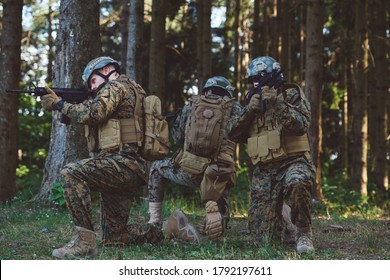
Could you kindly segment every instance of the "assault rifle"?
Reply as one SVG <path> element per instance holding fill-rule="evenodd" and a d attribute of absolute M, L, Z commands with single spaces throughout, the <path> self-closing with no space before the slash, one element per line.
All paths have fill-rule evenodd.
<path fill-rule="evenodd" d="M 246 102 L 248 105 L 250 100 L 254 94 L 258 94 L 262 95 L 262 88 L 265 86 L 277 88 L 279 88 L 286 80 L 281 70 L 282 69 L 274 69 L 272 72 L 263 74 L 263 75 L 259 74 L 255 76 L 252 76 L 248 78 L 248 83 L 252 84 L 254 82 L 258 82 L 258 85 L 254 88 L 250 90 L 246 96 Z M 265 100 L 261 100 L 261 107 L 259 113 L 264 113 L 266 110 L 266 102 Z"/>
<path fill-rule="evenodd" d="M 90 97 L 94 95 L 94 92 L 86 89 L 88 88 L 50 88 L 65 101 L 74 104 L 81 103 Z M 6 89 L 6 93 L 25 93 L 35 97 L 42 96 L 47 94 L 45 87 L 38 87 L 33 84 L 33 88 L 28 90 L 22 89 L 23 90 Z M 70 119 L 61 113 L 60 122 L 66 124 L 70 124 Z"/>

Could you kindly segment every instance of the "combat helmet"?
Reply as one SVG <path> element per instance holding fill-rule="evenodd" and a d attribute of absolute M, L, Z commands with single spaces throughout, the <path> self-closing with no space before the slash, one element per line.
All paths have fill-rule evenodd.
<path fill-rule="evenodd" d="M 223 94 L 221 95 L 227 95 L 231 97 L 233 97 L 233 91 L 234 89 L 229 81 L 225 77 L 221 76 L 216 76 L 209 78 L 206 82 L 203 88 L 202 92 L 204 92 L 209 89 L 214 88 L 216 88 L 216 91 L 212 93 L 216 93 L 217 95 L 218 89 L 223 89 Z"/>
<path fill-rule="evenodd" d="M 258 82 L 264 85 L 275 86 L 275 84 L 280 84 L 287 80 L 284 76 L 279 63 L 273 58 L 268 56 L 261 56 L 263 57 L 258 57 L 253 60 L 249 65 L 247 71 L 248 79 L 248 83 Z"/>
<path fill-rule="evenodd" d="M 84 85 L 88 87 L 89 89 L 89 81 L 92 75 L 93 74 L 97 74 L 101 76 L 107 82 L 109 77 L 113 72 L 117 72 L 120 73 L 120 70 L 119 63 L 115 60 L 110 57 L 104 56 L 93 59 L 86 66 L 83 73 L 82 78 Z M 98 70 L 108 65 L 112 65 L 115 67 L 115 71 L 110 72 L 108 75 L 104 75 L 97 71 Z"/>

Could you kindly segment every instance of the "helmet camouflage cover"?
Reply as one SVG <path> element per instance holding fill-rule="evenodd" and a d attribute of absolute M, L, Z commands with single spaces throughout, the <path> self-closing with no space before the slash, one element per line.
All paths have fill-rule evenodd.
<path fill-rule="evenodd" d="M 92 75 L 94 71 L 101 69 L 106 66 L 111 64 L 114 65 L 115 69 L 119 72 L 119 63 L 115 60 L 110 57 L 104 56 L 93 59 L 86 66 L 83 73 L 82 78 L 83 82 L 85 86 L 89 87 L 89 80 Z"/>
<path fill-rule="evenodd" d="M 208 79 L 202 91 L 204 92 L 204 91 L 209 89 L 213 87 L 221 88 L 222 89 L 231 97 L 233 97 L 233 91 L 234 89 L 229 81 L 225 77 L 221 76 L 215 76 L 213 77 Z"/>
<path fill-rule="evenodd" d="M 271 57 L 267 56 L 261 56 L 263 57 L 258 57 L 253 60 L 249 65 L 247 71 L 247 73 L 248 77 L 255 76 L 260 74 L 263 72 L 267 73 L 271 73 L 274 70 L 279 70 L 281 69 L 280 65 L 276 60 Z"/>

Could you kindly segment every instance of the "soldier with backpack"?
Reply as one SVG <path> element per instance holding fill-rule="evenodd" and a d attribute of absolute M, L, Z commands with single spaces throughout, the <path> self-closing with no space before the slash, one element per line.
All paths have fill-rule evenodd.
<path fill-rule="evenodd" d="M 183 147 L 177 151 L 172 158 L 156 161 L 152 164 L 149 176 L 149 206 L 150 218 L 149 223 L 162 224 L 162 211 L 165 185 L 170 181 L 182 186 L 187 186 L 200 188 L 201 202 L 205 204 L 206 212 L 204 228 L 202 230 L 210 240 L 218 240 L 222 236 L 229 214 L 226 198 L 227 190 L 235 185 L 236 177 L 236 169 L 234 157 L 235 143 L 229 140 L 229 135 L 232 125 L 231 120 L 242 111 L 242 107 L 233 99 L 233 89 L 230 83 L 225 77 L 216 76 L 207 80 L 201 94 L 190 98 L 189 103 L 185 105 L 175 121 L 171 130 L 174 141 Z M 174 235 L 185 240 L 199 242 L 200 239 L 195 228 L 190 224 L 182 211 L 178 210 L 172 213 L 165 228 L 167 235 Z"/>
<path fill-rule="evenodd" d="M 98 254 L 96 242 L 96 234 L 92 219 L 92 209 L 91 192 L 100 192 L 101 204 L 101 213 L 102 243 L 106 245 L 123 245 L 147 243 L 156 243 L 162 240 L 163 236 L 160 228 L 152 224 L 137 225 L 127 225 L 132 201 L 136 193 L 146 182 L 146 157 L 154 147 L 153 133 L 148 133 L 149 140 L 147 146 L 144 142 L 145 127 L 143 119 L 149 114 L 148 119 L 153 112 L 143 112 L 143 101 L 146 97 L 146 93 L 139 84 L 126 76 L 120 74 L 118 62 L 109 57 L 98 57 L 89 62 L 85 68 L 82 78 L 88 89 L 95 92 L 94 97 L 77 104 L 66 103 L 49 88 L 46 89 L 48 94 L 42 97 L 43 106 L 47 111 L 57 110 L 69 117 L 73 121 L 85 125 L 85 133 L 90 153 L 94 157 L 67 164 L 61 172 L 61 182 L 63 189 L 63 195 L 76 227 L 76 235 L 69 244 L 53 251 L 52 255 L 61 259 L 78 256 L 94 256 Z M 163 145 L 158 145 L 157 154 L 164 153 L 167 149 Z M 158 126 L 164 128 L 164 125 Z"/>
<path fill-rule="evenodd" d="M 251 187 L 251 204 L 248 216 L 248 226 L 256 244 L 261 246 L 268 242 L 277 244 L 283 241 L 283 229 L 290 231 L 289 238 L 293 241 L 298 253 L 309 253 L 314 251 L 312 240 L 311 213 L 311 193 L 315 175 L 315 168 L 311 159 L 310 150 L 307 133 L 310 125 L 310 105 L 300 87 L 292 83 L 287 83 L 279 64 L 274 58 L 266 56 L 262 56 L 254 59 L 248 66 L 248 82 L 252 87 L 247 96 L 247 104 L 232 130 L 231 137 L 238 142 L 246 142 L 249 156 L 254 166 L 253 177 Z M 290 207 L 283 204 L 287 203 Z"/>

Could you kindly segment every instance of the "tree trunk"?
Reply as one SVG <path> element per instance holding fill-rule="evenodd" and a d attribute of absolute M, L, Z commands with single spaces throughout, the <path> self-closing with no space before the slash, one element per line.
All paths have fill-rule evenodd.
<path fill-rule="evenodd" d="M 356 60 L 354 64 L 355 66 L 355 84 L 356 88 L 355 92 L 355 96 L 353 100 L 353 145 L 354 149 L 353 158 L 353 171 L 352 182 L 355 189 L 358 192 L 363 196 L 367 196 L 367 155 L 368 143 L 367 139 L 368 135 L 367 102 L 368 84 L 367 80 L 368 64 L 368 42 L 367 19 L 368 0 L 357 0 L 355 6 L 355 54 Z"/>
<path fill-rule="evenodd" d="M 54 13 L 50 5 L 49 7 L 49 11 L 47 15 L 48 31 L 48 59 L 47 74 L 46 83 L 50 83 L 52 82 L 53 74 L 53 68 L 54 54 L 53 50 L 54 44 L 54 40 L 52 35 L 53 31 L 53 15 Z"/>
<path fill-rule="evenodd" d="M 347 73 L 348 69 L 347 64 L 349 59 L 345 56 L 342 56 L 340 66 L 340 80 L 338 84 L 338 89 L 343 91 L 343 96 L 340 102 L 340 106 L 341 114 L 340 120 L 342 125 L 341 130 L 339 142 L 340 144 L 340 153 L 339 155 L 341 164 L 341 168 L 344 178 L 347 178 L 348 172 L 348 143 L 349 135 L 348 130 L 349 126 L 348 109 L 348 105 L 349 99 L 348 101 L 347 78 L 348 74 Z M 345 42 L 347 38 L 347 27 L 344 27 L 341 31 L 341 42 Z"/>
<path fill-rule="evenodd" d="M 202 79 L 203 68 L 202 59 L 202 55 L 203 47 L 202 49 L 203 36 L 202 32 L 203 28 L 203 25 L 204 21 L 202 20 L 203 12 L 203 2 L 202 0 L 198 0 L 197 2 L 196 0 L 196 16 L 197 14 L 196 23 L 196 39 L 197 37 L 196 44 L 196 57 L 197 81 L 197 85 L 199 93 L 202 90 L 204 82 Z"/>
<path fill-rule="evenodd" d="M 226 19 L 225 24 L 223 28 L 223 51 L 222 56 L 225 63 L 230 59 L 232 47 L 232 38 L 231 33 L 234 18 L 232 14 L 233 12 L 232 5 L 233 1 L 227 0 L 226 3 L 226 10 L 225 17 Z"/>
<path fill-rule="evenodd" d="M 56 43 L 57 48 L 54 84 L 55 87 L 78 87 L 82 86 L 81 76 L 86 65 L 90 60 L 100 55 L 99 8 L 99 3 L 94 0 L 62 0 L 60 4 L 59 26 Z M 86 142 L 84 136 L 84 128 L 82 125 L 73 123 L 67 126 L 59 122 L 58 117 L 59 113 L 54 111 L 52 126 L 51 137 L 48 155 L 45 164 L 44 176 L 40 190 L 35 199 L 46 200 L 50 195 L 52 186 L 57 182 L 62 168 L 66 164 L 88 156 Z"/>
<path fill-rule="evenodd" d="M 291 31 L 292 22 L 290 19 L 290 9 L 289 0 L 282 0 L 281 3 L 281 38 L 282 42 L 281 43 L 282 49 L 280 62 L 283 68 L 283 72 L 286 77 L 290 78 L 292 77 L 291 72 Z"/>
<path fill-rule="evenodd" d="M 373 84 L 371 87 L 370 97 L 371 109 L 369 133 L 371 135 L 375 135 L 370 142 L 370 146 L 372 150 L 371 154 L 372 154 L 375 177 L 375 183 L 382 194 L 386 193 L 388 186 L 388 174 L 386 160 L 386 153 L 387 149 L 386 145 L 387 125 L 387 115 L 386 108 L 388 91 L 389 64 L 386 58 L 388 54 L 386 47 L 386 28 L 385 9 L 387 1 L 381 0 L 376 0 L 371 2 L 371 26 L 372 34 L 371 47 L 373 58 Z"/>
<path fill-rule="evenodd" d="M 149 93 L 155 95 L 159 96 L 163 100 L 165 100 L 165 59 L 166 55 L 165 50 L 165 29 L 166 7 L 166 0 L 152 0 L 152 12 L 151 31 L 150 46 L 149 69 Z"/>
<path fill-rule="evenodd" d="M 121 44 L 120 48 L 121 54 L 121 62 L 120 67 L 121 73 L 126 73 L 127 68 L 127 59 L 128 45 L 129 23 L 130 15 L 129 17 L 130 11 L 131 0 L 122 0 L 122 11 L 120 15 Z"/>
<path fill-rule="evenodd" d="M 18 96 L 4 93 L 6 89 L 18 88 L 19 83 L 21 60 L 22 14 L 23 0 L 3 0 L 3 9 L 0 62 L 1 69 L 0 90 L 0 183 L 0 201 L 2 202 L 10 200 L 16 192 L 16 179 L 17 157 L 17 147 L 18 137 L 17 133 L 18 121 Z"/>
<path fill-rule="evenodd" d="M 130 4 L 128 26 L 127 57 L 126 74 L 133 79 L 142 85 L 142 73 L 143 63 L 142 58 L 144 46 L 143 36 L 144 16 L 144 0 L 131 0 Z"/>
<path fill-rule="evenodd" d="M 252 24 L 252 20 L 251 17 L 252 13 L 250 4 L 248 0 L 242 0 L 241 3 L 240 14 L 241 12 L 240 19 L 241 33 L 240 42 L 240 46 L 241 46 L 239 55 L 240 59 L 239 61 L 240 65 L 240 69 L 239 78 L 237 85 L 237 90 L 240 94 L 238 97 L 238 102 L 243 102 L 245 98 L 243 92 L 247 87 L 247 80 L 243 78 L 247 76 L 247 69 L 251 60 L 256 57 L 250 56 L 250 42 L 253 36 L 253 34 L 249 28 Z"/>
<path fill-rule="evenodd" d="M 261 38 L 261 54 L 259 54 L 259 56 L 266 55 L 270 55 L 272 47 L 272 43 L 270 39 L 272 35 L 273 29 L 273 27 L 271 30 L 271 26 L 273 22 L 273 4 L 272 4 L 274 0 L 263 0 L 261 9 L 263 12 L 263 18 L 261 22 L 262 29 Z"/>
<path fill-rule="evenodd" d="M 251 55 L 252 59 L 262 55 L 263 53 L 260 48 L 261 37 L 261 31 L 260 33 L 261 28 L 260 21 L 260 0 L 255 0 L 254 2 L 253 17 L 253 41 L 251 51 Z"/>
<path fill-rule="evenodd" d="M 202 18 L 203 22 L 202 27 L 203 27 L 202 32 L 203 36 L 202 47 L 202 55 L 201 53 L 202 59 L 203 68 L 202 75 L 202 79 L 205 83 L 209 77 L 210 78 L 212 74 L 211 59 L 211 1 L 204 1 L 203 5 Z"/>
<path fill-rule="evenodd" d="M 323 0 L 307 0 L 307 16 L 306 31 L 307 35 L 306 40 L 306 66 L 305 89 L 306 94 L 310 101 L 311 105 L 311 124 L 309 134 L 313 161 L 317 168 L 315 185 L 313 191 L 314 198 L 321 200 L 324 198 L 322 193 L 321 182 L 321 162 L 320 157 L 322 149 L 322 120 L 321 113 L 322 95 L 323 73 L 323 37 L 322 32 L 324 20 L 324 4 Z"/>
<path fill-rule="evenodd" d="M 281 42 L 280 31 L 280 1 L 282 0 L 273 0 L 273 5 L 272 12 L 273 10 L 271 21 L 269 26 L 271 31 L 270 33 L 271 35 L 270 37 L 271 41 L 270 56 L 272 56 L 275 60 L 280 61 Z"/>
<path fill-rule="evenodd" d="M 235 4 L 236 3 L 234 15 L 235 20 L 234 23 L 234 81 L 233 85 L 235 89 L 234 94 L 235 92 L 235 96 L 238 100 L 238 92 L 237 88 L 239 87 L 240 75 L 241 64 L 240 63 L 240 43 L 239 39 L 240 29 L 240 6 L 241 2 L 240 0 L 236 0 Z"/>

